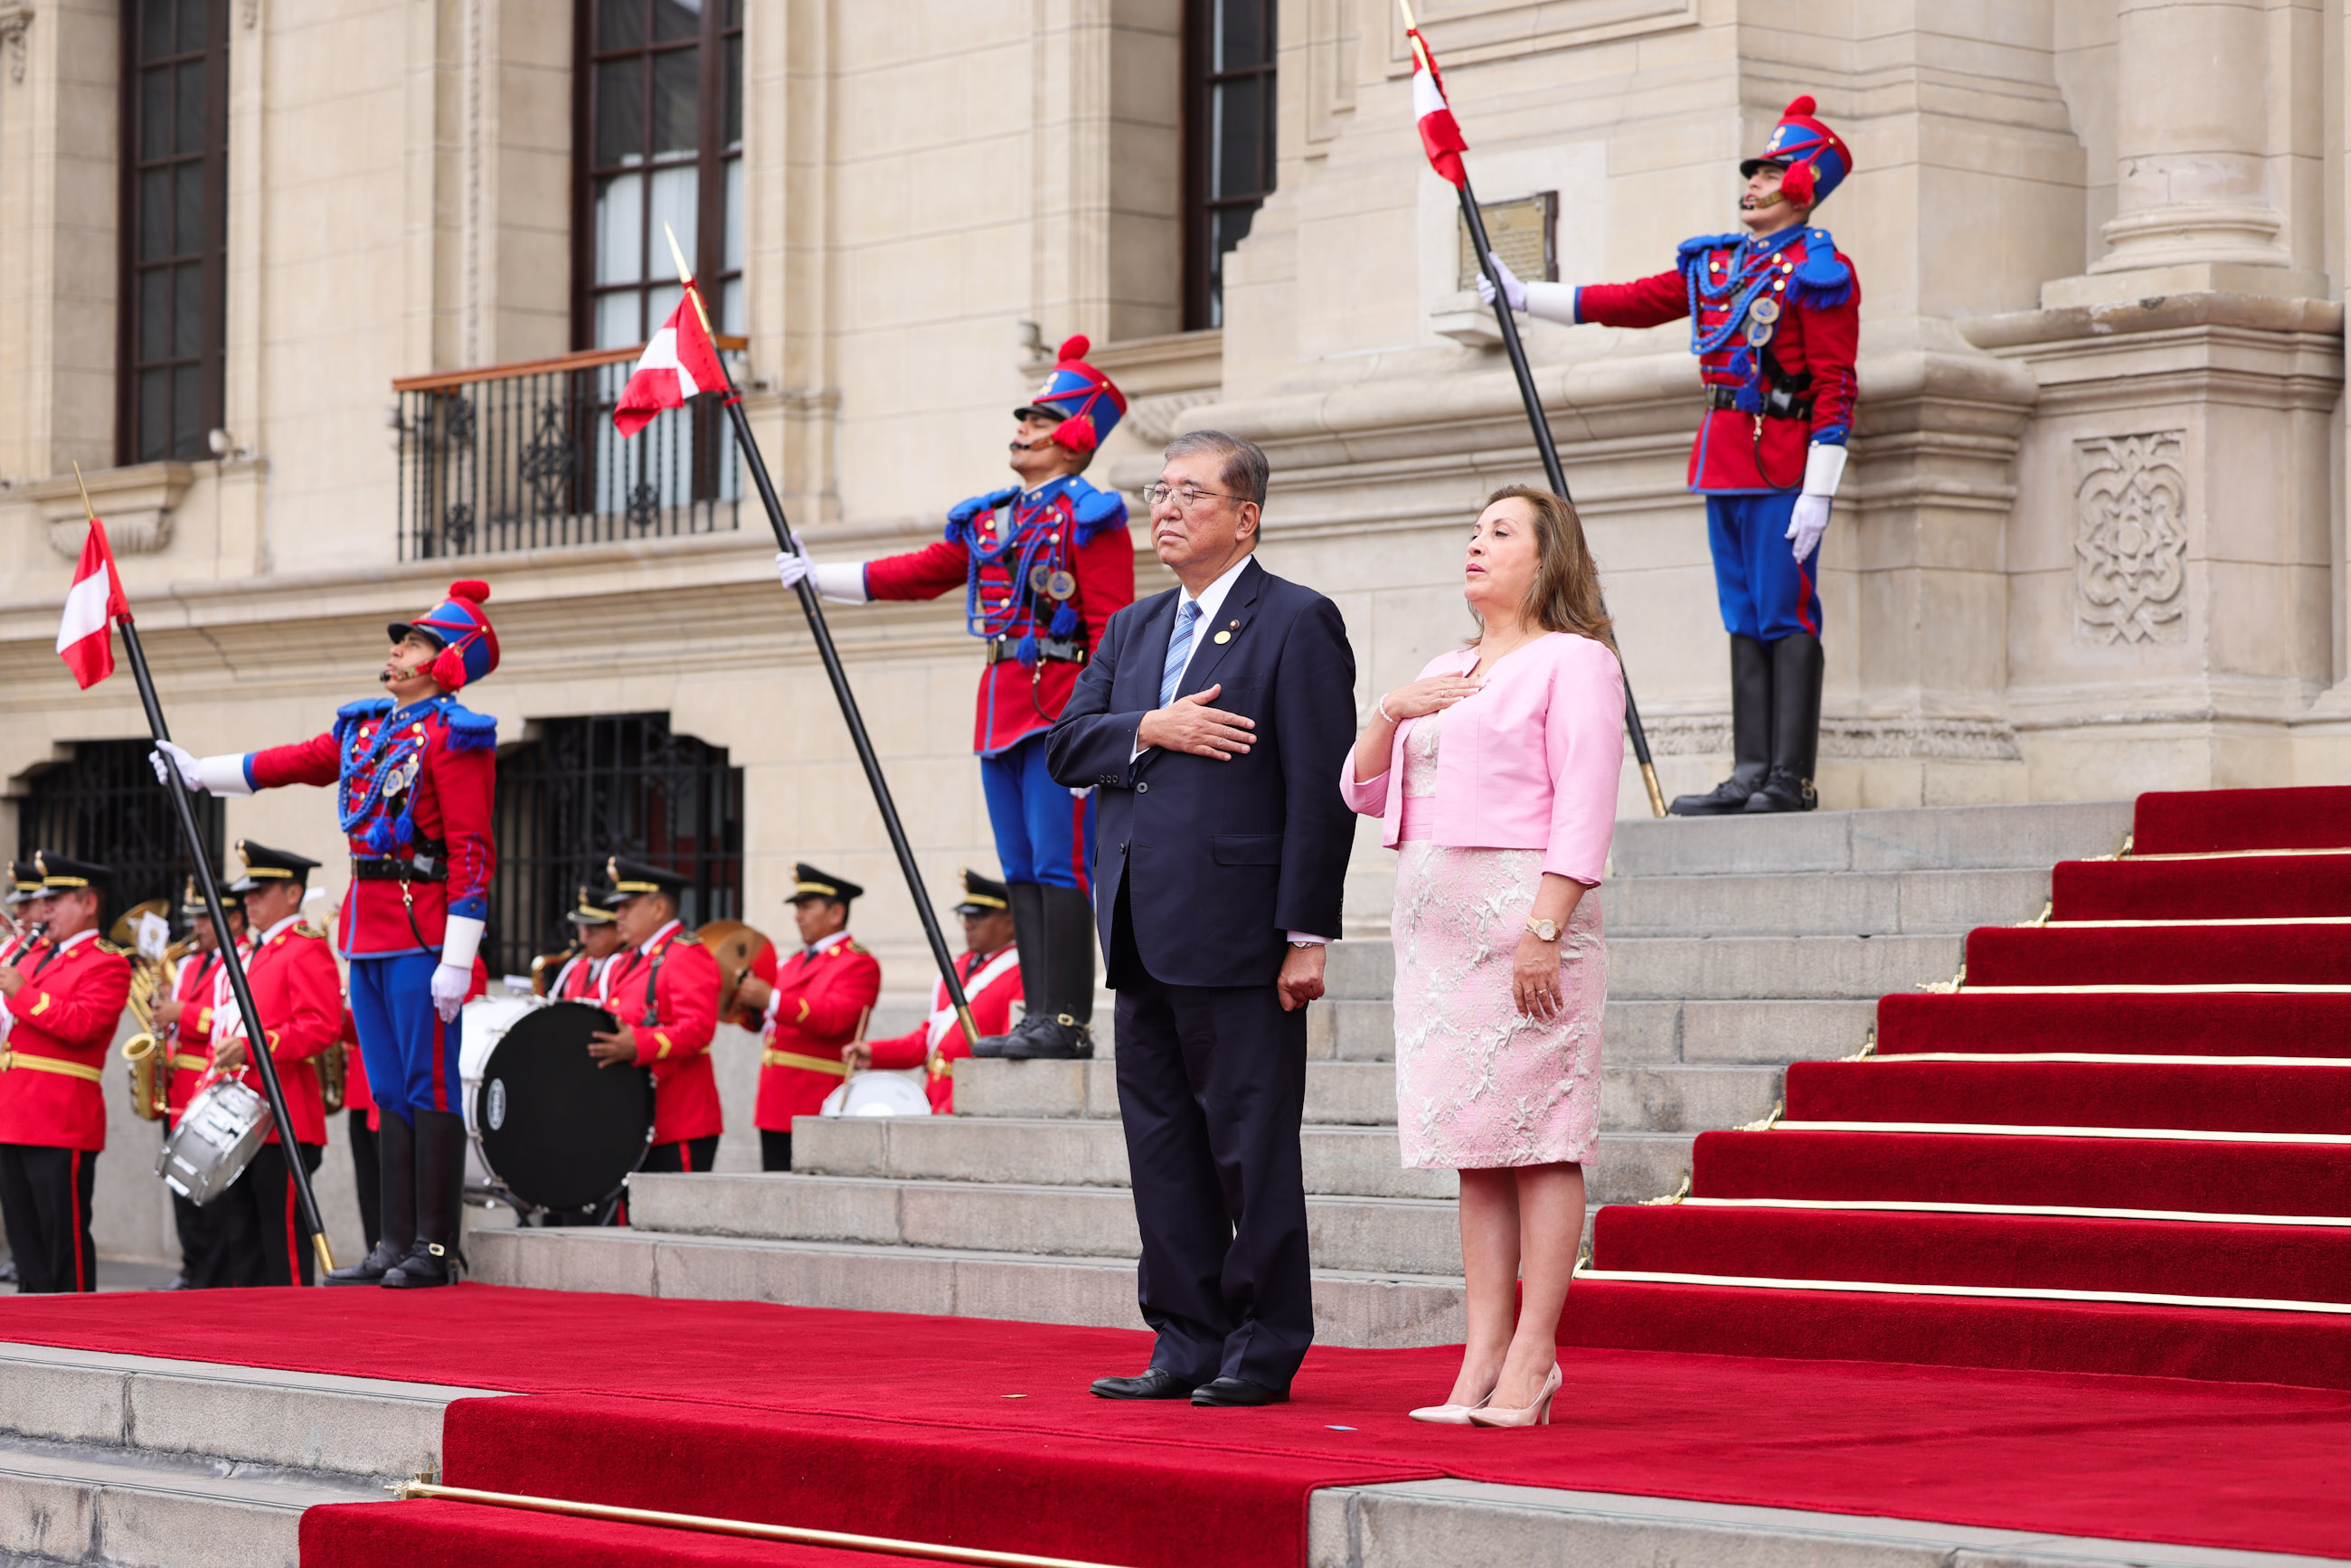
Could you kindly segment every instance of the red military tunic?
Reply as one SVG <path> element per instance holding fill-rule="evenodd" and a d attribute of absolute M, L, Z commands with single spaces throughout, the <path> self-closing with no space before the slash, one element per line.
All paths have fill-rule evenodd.
<path fill-rule="evenodd" d="M 180 964 L 172 998 L 183 1006 L 168 1044 L 167 1130 L 174 1128 L 211 1065 L 211 1040 L 214 988 L 222 961 L 218 948 L 189 953 Z"/>
<path fill-rule="evenodd" d="M 842 932 L 814 952 L 806 949 L 778 965 L 769 1006 L 755 1121 L 762 1130 L 790 1132 L 793 1116 L 818 1114 L 827 1095 L 846 1079 L 841 1049 L 855 1039 L 878 996 L 882 973 L 874 956 Z"/>
<path fill-rule="evenodd" d="M 1069 602 L 1080 624 L 1070 639 L 1097 649 L 1111 616 L 1134 600 L 1134 548 L 1118 498 L 1073 476 L 1049 483 L 1025 497 L 1016 490 L 998 492 L 955 508 L 946 538 L 914 552 L 865 563 L 865 591 L 874 600 L 928 600 L 958 589 L 973 594 L 969 616 L 998 630 L 1005 656 L 984 668 L 978 686 L 974 747 L 983 758 L 999 755 L 1029 735 L 1048 729 L 1065 708 L 1082 664 L 1067 659 L 1040 658 L 1032 667 L 1011 656 L 1024 634 L 1050 638 L 1050 622 L 1061 601 L 1033 591 L 1028 610 L 1014 604 L 1013 571 L 1022 558 L 1017 550 L 996 559 L 983 548 L 974 585 L 974 534 L 989 548 L 1026 534 L 1042 540 L 1030 569 L 1064 562 L 1076 585 Z"/>
<path fill-rule="evenodd" d="M 122 950 L 86 931 L 56 946 L 40 941 L 17 955 L 13 965 L 29 982 L 0 1003 L 0 1143 L 99 1151 L 105 1147 L 106 1111 L 99 1082 L 101 1066 L 127 1001 L 132 971 Z"/>
<path fill-rule="evenodd" d="M 970 1058 L 969 1044 L 950 1004 L 944 980 L 935 981 L 934 1010 L 925 1022 L 902 1036 L 868 1041 L 875 1069 L 904 1069 L 928 1065 L 925 1088 L 935 1114 L 953 1113 L 953 1061 Z M 976 1026 L 982 1036 L 1005 1035 L 1011 1028 L 1011 1003 L 1023 998 L 1017 947 L 1008 945 L 990 955 L 966 952 L 956 962 L 957 979 L 964 985 Z"/>
<path fill-rule="evenodd" d="M 1706 493 L 1785 491 L 1802 485 L 1810 444 L 1844 444 L 1850 431 L 1855 400 L 1860 291 L 1855 273 L 1824 230 L 1802 226 L 1767 256 L 1759 243 L 1734 233 L 1684 241 L 1677 268 L 1628 283 L 1583 286 L 1574 291 L 1575 321 L 1626 328 L 1655 327 L 1690 316 L 1697 299 L 1696 340 L 1728 340 L 1700 355 L 1702 378 L 1707 386 L 1740 390 L 1749 380 L 1732 361 L 1747 346 L 1742 327 L 1752 319 L 1752 303 L 1769 298 L 1779 309 L 1770 326 L 1769 353 L 1787 377 L 1811 374 L 1809 418 L 1761 418 L 1736 408 L 1709 408 L 1693 447 L 1687 482 L 1692 490 Z M 1708 298 L 1743 276 L 1755 285 Z"/>
<path fill-rule="evenodd" d="M 246 963 L 247 980 L 278 1074 L 298 1143 L 323 1145 L 327 1140 L 323 1098 L 315 1059 L 341 1041 L 345 1015 L 340 970 L 322 934 L 297 915 L 266 931 Z M 249 1062 L 236 1075 L 254 1092 L 266 1096 L 257 1071 Z M 228 998 L 225 972 L 215 990 L 215 1006 Z M 273 1121 L 266 1142 L 280 1141 Z M 252 1029 L 243 1029 L 250 1052 Z"/>
<path fill-rule="evenodd" d="M 724 1120 L 708 1050 L 715 1034 L 721 978 L 717 965 L 708 949 L 685 936 L 681 923 L 673 920 L 642 948 L 629 949 L 608 959 L 598 983 L 598 998 L 622 1025 L 634 1029 L 638 1061 L 651 1069 L 656 1088 L 656 1117 L 653 1141 L 655 1145 L 723 1134 Z"/>
<path fill-rule="evenodd" d="M 580 953 L 565 963 L 549 991 L 550 1000 L 599 1003 L 600 996 L 598 982 L 603 968 L 611 962 L 610 958 L 599 960 Z"/>
<path fill-rule="evenodd" d="M 393 712 L 389 697 L 346 704 L 333 730 L 308 741 L 250 753 L 244 758 L 246 779 L 257 789 L 291 784 L 338 785 L 350 768 L 352 783 L 339 791 L 339 810 L 360 817 L 349 831 L 350 851 L 357 861 L 430 855 L 446 863 L 445 880 L 355 880 L 343 904 L 337 943 L 345 958 L 372 958 L 440 950 L 447 915 L 486 919 L 488 889 L 495 864 L 491 821 L 495 790 L 495 722 L 441 696 Z M 378 752 L 379 733 L 389 716 L 399 717 L 398 733 Z M 397 831 L 402 820 L 410 825 L 405 841 Z M 373 782 L 392 774 L 380 792 Z"/>

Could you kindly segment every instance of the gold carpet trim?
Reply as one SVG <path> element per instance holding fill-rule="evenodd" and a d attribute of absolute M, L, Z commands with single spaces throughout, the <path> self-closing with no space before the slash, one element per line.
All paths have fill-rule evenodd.
<path fill-rule="evenodd" d="M 2056 929 L 2121 928 L 2133 929 L 2256 926 L 2292 926 L 2351 925 L 2351 915 L 2328 916 L 2288 916 L 2169 920 L 2108 919 L 2101 920 L 2048 920 L 2039 923 L 2039 928 Z"/>
<path fill-rule="evenodd" d="M 2351 1304 L 2314 1301 L 2020 1287 L 1965 1286 L 1711 1275 L 1594 1269 L 1578 1269 L 1575 1279 L 1609 1281 L 1665 1283 L 1736 1288 L 1930 1296 L 2086 1301 L 2351 1315 Z"/>
<path fill-rule="evenodd" d="M 986 1568 L 1114 1568 L 1111 1565 L 1083 1561 L 855 1534 L 821 1530 L 597 1504 L 566 1500 L 444 1486 L 421 1479 L 397 1484 L 388 1489 L 399 1500 L 432 1499 L 759 1539 L 825 1545 L 855 1551 L 982 1565 Z"/>
<path fill-rule="evenodd" d="M 1647 1200 L 1653 1203 L 1672 1202 L 1683 1207 L 1740 1207 L 1840 1212 L 1939 1213 L 2102 1218 L 2315 1228 L 2351 1228 L 2351 1217 L 2320 1216 L 2289 1216 L 2062 1206 L 2014 1205 L 1930 1201 L 1698 1197 L 1684 1195 L 1673 1199 Z"/>
<path fill-rule="evenodd" d="M 2011 986 L 1938 984 L 1922 986 L 1922 989 L 1949 989 L 1964 995 L 2158 995 L 2171 996 L 2213 994 L 2351 995 L 2351 985 L 2252 982 L 2220 983 L 2042 985 Z"/>
<path fill-rule="evenodd" d="M 1899 1052 L 1867 1056 L 1872 1062 L 1896 1063 L 1913 1061 L 2122 1063 L 2128 1064 L 2351 1067 L 2351 1057 L 2340 1058 L 2295 1056 L 2072 1052 Z"/>
<path fill-rule="evenodd" d="M 2104 1138 L 2161 1141 L 2228 1142 L 2335 1146 L 2351 1146 L 2351 1135 L 1991 1124 L 1948 1124 L 1917 1122 L 1823 1121 L 1783 1120 L 1777 1123 L 1777 1130 L 2009 1136 Z"/>
<path fill-rule="evenodd" d="M 2321 856 L 2351 857 L 2351 845 L 2328 848 L 2266 849 L 2229 852 L 2189 852 L 2165 853 L 2128 853 L 2127 858 L 2134 862 L 2158 862 Z"/>

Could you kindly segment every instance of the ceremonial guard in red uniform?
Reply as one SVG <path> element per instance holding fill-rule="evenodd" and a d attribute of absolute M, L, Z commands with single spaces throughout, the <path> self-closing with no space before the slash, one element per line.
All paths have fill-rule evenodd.
<path fill-rule="evenodd" d="M 0 1212 L 16 1267 L 19 1294 L 95 1291 L 97 1259 L 91 1231 L 92 1184 L 99 1153 L 105 1145 L 106 1112 L 100 1089 L 100 1068 L 127 1001 L 131 970 L 123 951 L 99 936 L 109 868 L 41 851 L 32 858 L 43 892 L 24 907 L 29 919 L 45 926 L 44 935 L 0 968 Z"/>
<path fill-rule="evenodd" d="M 461 580 L 423 617 L 388 628 L 393 645 L 380 677 L 391 695 L 344 705 L 331 731 L 302 744 L 198 759 L 167 741 L 158 747 L 188 787 L 230 795 L 295 783 L 336 786 L 340 825 L 349 837 L 354 878 L 342 909 L 337 942 L 349 964 L 350 1002 L 379 1116 L 382 1239 L 362 1261 L 330 1272 L 330 1285 L 438 1286 L 456 1281 L 465 1134 L 462 1113 L 458 1009 L 479 985 L 476 960 L 494 866 L 495 720 L 457 705 L 454 694 L 496 670 L 498 646 L 484 608 L 487 585 Z"/>
<path fill-rule="evenodd" d="M 180 912 L 189 920 L 191 948 L 180 960 L 173 995 L 155 1006 L 153 1017 L 167 1046 L 166 1134 L 174 1130 L 210 1069 L 214 988 L 224 976 L 221 946 L 192 876 L 185 886 Z M 173 1190 L 174 1222 L 183 1259 L 177 1286 L 202 1289 L 226 1287 L 234 1283 L 229 1257 L 221 1243 L 218 1208 L 200 1206 Z M 233 899 L 224 903 L 234 943 L 243 946 L 246 930 L 242 905 Z"/>
<path fill-rule="evenodd" d="M 1081 474 L 1125 411 L 1124 396 L 1084 359 L 1089 340 L 1075 336 L 1062 343 L 1053 372 L 1032 402 L 1016 411 L 1010 465 L 1022 484 L 967 499 L 949 510 L 946 538 L 919 551 L 864 563 L 809 567 L 802 554 L 778 554 L 778 570 L 788 588 L 806 574 L 826 598 L 845 602 L 928 599 L 963 589 L 968 632 L 987 642 L 987 663 L 979 685 L 975 741 L 1003 880 L 1008 886 L 1029 1012 L 1018 1030 L 983 1040 L 979 1054 L 1015 1057 L 1090 1057 L 1095 943 L 1089 872 L 1094 813 L 1093 792 L 1058 785 L 1047 773 L 1043 743 L 1113 614 L 1134 601 L 1134 554 L 1123 498 L 1089 485 Z"/>
<path fill-rule="evenodd" d="M 1817 118 L 1813 98 L 1792 101 L 1760 155 L 1743 162 L 1742 233 L 1699 236 L 1681 243 L 1676 268 L 1630 284 L 1576 287 L 1519 281 L 1497 264 L 1512 307 L 1553 321 L 1646 329 L 1688 317 L 1707 395 L 1707 412 L 1691 455 L 1688 486 L 1705 497 L 1720 609 L 1731 645 L 1734 770 L 1715 790 L 1677 798 L 1671 810 L 1684 816 L 1812 810 L 1823 669 L 1821 606 L 1810 562 L 1828 521 L 1854 417 L 1860 290 L 1852 263 L 1810 216 L 1854 166 L 1847 145 Z"/>
<path fill-rule="evenodd" d="M 576 929 L 579 951 L 564 962 L 544 993 L 551 999 L 596 1003 L 599 997 L 599 980 L 610 959 L 622 946 L 615 914 L 618 896 L 609 892 L 598 893 L 583 885 L 579 889 L 577 904 L 568 917 Z"/>
<path fill-rule="evenodd" d="M 591 1036 L 590 1052 L 603 1064 L 636 1063 L 651 1069 L 656 1093 L 653 1141 L 640 1169 L 648 1172 L 698 1172 L 711 1170 L 725 1124 L 708 1050 L 716 1032 L 721 977 L 714 956 L 686 932 L 679 916 L 681 896 L 690 881 L 671 870 L 618 855 L 608 862 L 620 940 L 627 948 L 609 960 L 599 977 L 597 998 L 617 1019 L 616 1030 Z"/>
<path fill-rule="evenodd" d="M 1006 884 L 963 870 L 964 897 L 954 909 L 963 923 L 967 948 L 956 964 L 977 1030 L 985 1036 L 1004 1034 L 1009 1030 L 1011 1006 L 1021 998 L 1019 966 Z M 851 1071 L 926 1068 L 925 1086 L 934 1114 L 953 1113 L 953 1062 L 971 1054 L 943 980 L 935 981 L 934 1009 L 925 1021 L 900 1037 L 849 1044 L 843 1048 L 843 1060 Z"/>
<path fill-rule="evenodd" d="M 265 1042 L 275 1064 L 305 1172 L 316 1173 L 328 1135 L 317 1060 L 340 1044 L 345 1018 L 341 977 L 323 929 L 305 920 L 302 906 L 308 875 L 319 862 L 247 840 L 235 846 L 247 872 L 224 891 L 243 900 L 251 937 L 245 967 L 259 1025 L 241 1016 L 222 964 L 214 996 L 213 1073 L 235 1077 L 256 1094 L 266 1093 L 250 1056 L 256 1035 Z M 273 1119 L 266 1141 L 240 1177 L 214 1201 L 236 1286 L 314 1284 L 315 1254 L 307 1240 L 285 1150 Z"/>
<path fill-rule="evenodd" d="M 851 903 L 865 892 L 859 884 L 799 862 L 791 906 L 803 945 L 799 953 L 777 964 L 771 984 L 764 977 L 746 976 L 737 995 L 746 1009 L 758 1009 L 764 1021 L 762 1063 L 755 1117 L 759 1133 L 764 1171 L 790 1170 L 792 1117 L 819 1113 L 825 1098 L 847 1078 L 842 1048 L 859 1038 L 880 990 L 879 962 L 847 933 Z"/>

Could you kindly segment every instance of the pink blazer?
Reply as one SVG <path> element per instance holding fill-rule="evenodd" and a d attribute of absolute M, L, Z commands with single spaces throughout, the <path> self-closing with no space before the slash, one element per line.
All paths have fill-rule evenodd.
<path fill-rule="evenodd" d="M 1580 635 L 1553 632 L 1512 652 L 1493 667 L 1482 689 L 1446 712 L 1434 806 L 1434 841 L 1446 847 L 1541 850 L 1543 870 L 1592 886 L 1602 882 L 1613 830 L 1624 748 L 1624 682 L 1617 658 L 1604 643 Z M 1417 718 L 1396 727 L 1388 769 L 1371 779 L 1357 781 L 1352 751 L 1343 765 L 1342 791 L 1353 810 L 1384 818 L 1384 843 L 1394 848 L 1401 839 L 1403 747 Z M 1421 677 L 1468 672 L 1476 661 L 1474 647 L 1442 653 L 1422 669 Z"/>

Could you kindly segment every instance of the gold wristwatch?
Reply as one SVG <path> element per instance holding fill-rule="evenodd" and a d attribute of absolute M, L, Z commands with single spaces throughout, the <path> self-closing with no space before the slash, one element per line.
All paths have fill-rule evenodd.
<path fill-rule="evenodd" d="M 1548 943 L 1559 940 L 1561 934 L 1561 928 L 1556 922 L 1549 919 L 1539 919 L 1530 916 L 1525 923 L 1526 930 L 1534 935 L 1541 941 Z"/>

